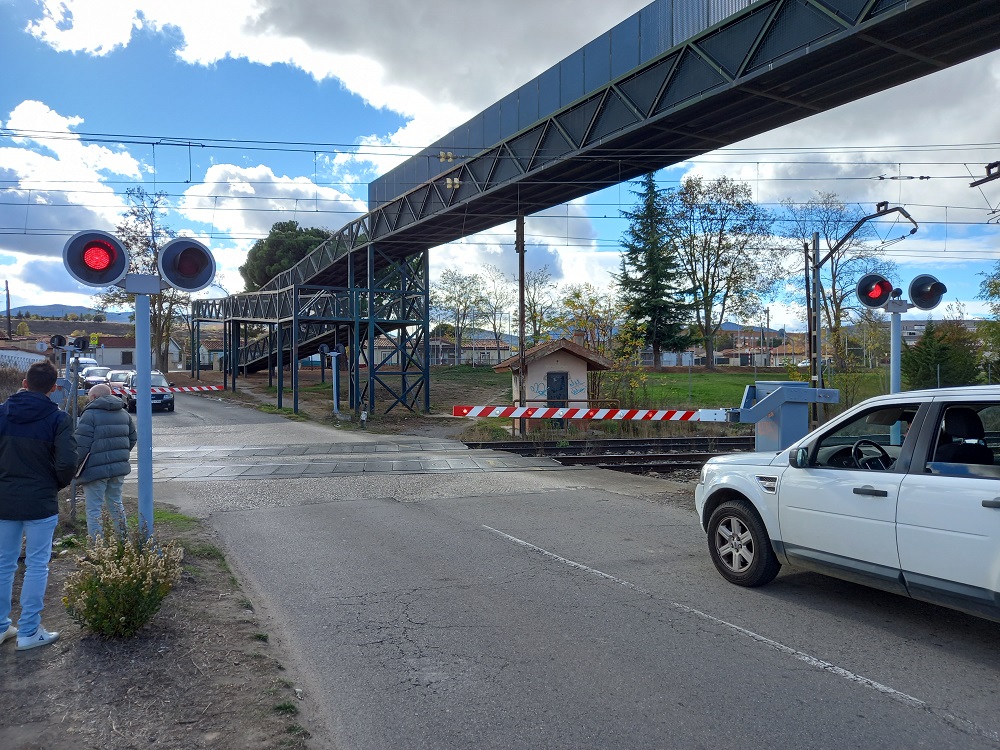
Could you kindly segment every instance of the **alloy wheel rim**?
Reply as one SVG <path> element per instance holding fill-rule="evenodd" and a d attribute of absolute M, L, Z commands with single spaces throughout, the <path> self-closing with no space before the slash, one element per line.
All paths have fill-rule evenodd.
<path fill-rule="evenodd" d="M 720 559 L 727 568 L 734 573 L 744 573 L 752 565 L 754 558 L 754 545 L 752 535 L 749 529 L 742 520 L 734 516 L 728 516 L 719 523 L 716 532 L 716 550 Z"/>

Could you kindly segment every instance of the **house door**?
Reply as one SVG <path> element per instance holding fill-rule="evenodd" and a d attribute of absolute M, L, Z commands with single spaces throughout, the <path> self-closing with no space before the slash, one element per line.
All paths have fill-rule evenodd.
<path fill-rule="evenodd" d="M 550 372 L 546 374 L 547 379 L 546 388 L 547 406 L 552 407 L 568 407 L 568 372 Z M 565 427 L 565 420 L 561 419 L 553 420 L 553 425 L 561 428 Z"/>
<path fill-rule="evenodd" d="M 547 375 L 547 387 L 546 391 L 547 399 L 547 406 L 554 407 L 564 407 L 568 406 L 568 373 L 564 372 L 549 372 Z"/>

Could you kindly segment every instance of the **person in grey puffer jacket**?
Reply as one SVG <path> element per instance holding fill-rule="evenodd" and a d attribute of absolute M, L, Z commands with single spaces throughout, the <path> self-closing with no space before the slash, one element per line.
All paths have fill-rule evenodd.
<path fill-rule="evenodd" d="M 121 398 L 113 394 L 109 386 L 98 383 L 88 391 L 88 403 L 81 414 L 76 433 L 78 464 L 87 461 L 77 480 L 83 485 L 85 498 L 88 536 L 93 538 L 102 533 L 102 512 L 106 505 L 116 529 L 123 533 L 126 528 L 126 519 L 122 496 L 124 478 L 130 471 L 129 456 L 137 441 L 136 428 Z"/>

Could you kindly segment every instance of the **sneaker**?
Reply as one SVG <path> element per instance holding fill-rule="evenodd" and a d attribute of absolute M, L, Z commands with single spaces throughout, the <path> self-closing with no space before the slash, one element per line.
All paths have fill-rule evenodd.
<path fill-rule="evenodd" d="M 59 633 L 46 631 L 43 627 L 39 626 L 35 633 L 30 636 L 18 636 L 16 650 L 21 651 L 51 644 L 55 642 L 59 637 Z"/>
<path fill-rule="evenodd" d="M 0 645 L 2 645 L 6 640 L 14 638 L 17 634 L 17 628 L 11 624 L 3 633 L 0 633 Z"/>

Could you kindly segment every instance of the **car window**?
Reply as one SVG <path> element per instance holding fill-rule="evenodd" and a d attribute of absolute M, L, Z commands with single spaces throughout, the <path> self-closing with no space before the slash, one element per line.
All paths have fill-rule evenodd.
<path fill-rule="evenodd" d="M 865 411 L 822 436 L 816 445 L 811 465 L 825 468 L 887 470 L 899 456 L 903 441 L 916 414 L 916 406 L 908 404 L 883 406 Z"/>
<path fill-rule="evenodd" d="M 970 476 L 988 479 L 1000 479 L 1000 466 L 996 466 L 996 458 L 1000 448 L 1000 403 L 985 402 L 975 403 L 944 403 L 935 430 L 935 439 L 931 444 L 926 458 L 925 469 L 928 473 L 958 476 Z"/>
<path fill-rule="evenodd" d="M 151 387 L 169 387 L 169 384 L 165 377 L 161 374 L 151 374 Z"/>

